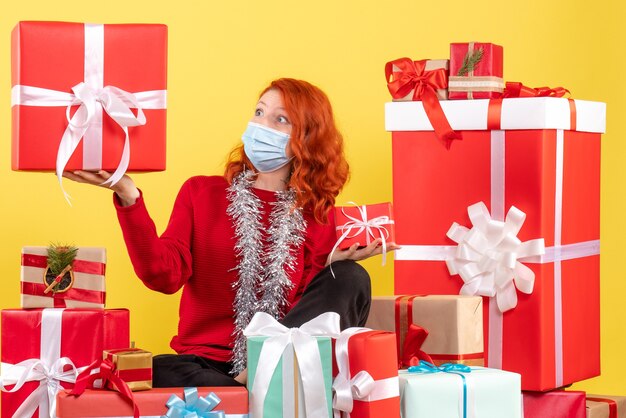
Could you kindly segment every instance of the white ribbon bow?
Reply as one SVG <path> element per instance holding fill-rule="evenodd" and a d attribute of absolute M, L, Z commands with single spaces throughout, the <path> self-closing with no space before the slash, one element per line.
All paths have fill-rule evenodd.
<path fill-rule="evenodd" d="M 469 229 L 454 222 L 446 235 L 458 244 L 454 258 L 445 261 L 451 275 L 459 274 L 464 282 L 460 293 L 466 295 L 478 295 L 496 298 L 498 308 L 502 312 L 512 309 L 517 305 L 516 287 L 520 292 L 529 294 L 533 291 L 535 275 L 532 270 L 520 262 L 526 257 L 537 256 L 545 253 L 544 239 L 537 239 L 521 242 L 517 237 L 526 217 L 525 213 L 513 206 L 509 209 L 504 222 L 493 220 L 483 202 L 478 202 L 467 209 L 473 227 Z"/>
<path fill-rule="evenodd" d="M 326 336 L 333 338 L 338 338 L 340 331 L 340 316 L 334 312 L 326 312 L 296 328 L 288 329 L 267 313 L 257 312 L 243 332 L 247 336 L 268 336 L 262 347 L 250 395 L 250 407 L 251 417 L 262 416 L 265 400 L 271 379 L 285 350 L 292 345 L 297 359 L 303 386 L 306 417 L 329 418 L 322 366 L 318 343 L 314 337 Z M 289 364 L 282 367 L 290 367 Z"/>
<path fill-rule="evenodd" d="M 11 393 L 19 391 L 26 382 L 40 381 L 39 387 L 31 393 L 14 413 L 13 418 L 31 418 L 39 407 L 39 417 L 56 417 L 56 395 L 62 389 L 61 382 L 75 383 L 77 377 L 81 370 L 77 369 L 72 361 L 66 357 L 57 359 L 51 366 L 41 359 L 29 359 L 14 365 L 3 364 L 3 371 L 0 380 L 0 390 Z M 16 385 L 10 389 L 5 388 L 10 385 Z M 42 402 L 42 399 L 47 399 L 47 402 Z M 67 365 L 69 369 L 65 370 Z"/>
<path fill-rule="evenodd" d="M 386 262 L 386 242 L 389 237 L 389 232 L 385 226 L 395 222 L 387 216 L 379 216 L 368 220 L 367 209 L 366 205 L 360 206 L 351 201 L 348 203 L 356 207 L 360 215 L 360 219 L 349 215 L 345 211 L 342 207 L 342 213 L 350 220 L 342 225 L 335 226 L 337 231 L 344 231 L 333 247 L 329 255 L 329 260 L 332 260 L 332 256 L 341 243 L 348 238 L 354 238 L 365 231 L 366 244 L 370 244 L 372 238 L 379 238 L 374 234 L 374 230 L 378 230 L 382 248 L 382 265 L 384 266 Z M 331 265 L 331 272 L 334 278 L 334 273 Z"/>
<path fill-rule="evenodd" d="M 338 369 L 338 374 L 333 383 L 334 396 L 333 400 L 334 418 L 339 418 L 343 415 L 347 418 L 349 418 L 353 408 L 353 404 L 354 400 L 371 401 L 386 399 L 399 396 L 399 382 L 397 376 L 390 378 L 375 381 L 367 371 L 363 370 L 359 372 L 351 378 L 348 347 L 349 340 L 352 336 L 359 333 L 372 331 L 371 329 L 365 328 L 353 327 L 343 331 L 336 342 L 335 350 Z"/>

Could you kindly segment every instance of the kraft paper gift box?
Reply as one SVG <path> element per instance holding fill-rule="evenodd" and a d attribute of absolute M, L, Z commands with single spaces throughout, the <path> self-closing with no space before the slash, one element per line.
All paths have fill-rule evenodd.
<path fill-rule="evenodd" d="M 585 392 L 575 391 L 554 390 L 546 392 L 523 392 L 523 410 L 525 418 L 585 418 L 586 414 L 585 405 Z"/>
<path fill-rule="evenodd" d="M 49 402 L 47 385 L 58 390 L 72 387 L 78 373 L 73 367 L 80 370 L 101 357 L 104 349 L 129 347 L 129 311 L 125 309 L 106 310 L 98 309 L 55 309 L 26 310 L 16 309 L 1 310 L 2 367 L 0 380 L 3 391 L 1 397 L 1 416 L 11 417 L 21 407 L 20 417 L 40 416 L 55 416 L 55 410 L 49 411 Z M 26 376 L 26 380 L 23 386 L 15 385 L 16 381 Z M 48 375 L 42 371 L 47 369 L 52 373 Z M 29 373 L 29 369 L 34 368 L 33 372 Z"/>
<path fill-rule="evenodd" d="M 546 97 L 495 100 L 459 100 L 442 102 L 443 109 L 453 128 L 464 136 L 448 149 L 437 140 L 420 102 L 395 102 L 386 104 L 386 129 L 392 132 L 393 190 L 398 249 L 395 255 L 395 294 L 477 294 L 497 297 L 484 300 L 484 322 L 486 366 L 522 373 L 522 389 L 545 391 L 598 375 L 600 371 L 599 340 L 599 265 L 600 137 L 605 128 L 605 103 Z M 499 282 L 496 287 L 494 274 L 497 269 Z M 545 248 L 541 254 L 541 238 Z"/>
<path fill-rule="evenodd" d="M 396 345 L 394 333 L 354 327 L 344 330 L 336 341 L 335 348 L 335 355 L 338 371 L 333 383 L 334 398 L 333 405 L 335 416 L 358 418 L 399 417 L 400 411 L 399 386 L 396 353 Z"/>
<path fill-rule="evenodd" d="M 289 329 L 280 324 L 268 314 L 257 312 L 244 332 L 247 337 L 248 388 L 250 395 L 250 418 L 304 418 L 332 418 L 332 339 L 339 336 L 339 315 L 331 311 L 321 315 L 297 328 Z"/>
<path fill-rule="evenodd" d="M 449 99 L 484 99 L 501 97 L 504 89 L 503 72 L 503 50 L 502 46 L 489 43 L 468 42 L 470 43 L 451 43 L 450 49 Z"/>
<path fill-rule="evenodd" d="M 472 367 L 470 372 L 449 371 L 451 372 L 413 373 L 403 369 L 399 371 L 401 402 L 401 417 L 406 418 L 510 418 L 521 418 L 521 399 L 520 378 L 518 374 L 499 370 L 476 367 Z M 461 365 L 454 366 L 469 367 Z"/>
<path fill-rule="evenodd" d="M 626 418 L 626 396 L 593 395 L 587 395 L 586 404 L 586 418 Z"/>
<path fill-rule="evenodd" d="M 106 257 L 106 249 L 95 247 L 80 247 L 73 263 L 71 271 L 65 274 L 73 279 L 71 283 L 67 289 L 59 292 L 54 291 L 44 294 L 48 284 L 44 279 L 47 270 L 47 247 L 23 247 L 21 261 L 21 308 L 104 308 L 106 296 L 105 285 Z"/>
<path fill-rule="evenodd" d="M 211 406 L 210 410 L 219 418 L 218 411 L 224 411 L 223 418 L 248 418 L 248 393 L 244 387 L 202 387 L 200 388 L 159 388 L 133 393 L 134 399 L 139 409 L 141 418 L 161 418 L 172 408 L 171 416 L 182 417 L 203 411 L 203 407 L 192 400 L 186 408 L 185 403 L 190 397 L 209 397 Z M 79 397 L 70 395 L 68 391 L 60 391 L 57 397 L 57 418 L 104 418 L 108 417 L 121 418 L 133 418 L 133 408 L 118 392 L 88 389 Z M 173 408 L 165 406 L 172 397 L 177 397 L 180 401 L 173 403 Z M 214 416 L 205 413 L 198 416 Z M 218 399 L 214 398 L 215 394 Z"/>
<path fill-rule="evenodd" d="M 117 169 L 135 171 L 160 171 L 165 169 L 167 44 L 167 26 L 158 24 L 92 24 L 57 22 L 27 21 L 17 23 L 12 36 L 12 169 L 37 171 L 72 170 L 106 170 L 112 172 Z M 71 105 L 71 123 L 66 116 L 67 105 Z"/>
<path fill-rule="evenodd" d="M 127 384 L 131 391 L 140 391 L 147 390 L 152 388 L 152 353 L 138 348 L 123 348 L 125 349 L 104 350 L 102 359 L 110 361 L 114 365 L 116 375 Z M 107 388 L 115 390 L 114 385 L 108 384 Z"/>
<path fill-rule="evenodd" d="M 444 100 L 448 99 L 448 92 L 447 88 L 448 82 L 449 60 L 445 59 L 431 60 L 430 59 L 424 60 L 413 61 L 407 58 L 404 58 L 399 60 L 391 61 L 391 65 L 389 70 L 387 70 L 387 77 L 388 83 L 392 82 L 401 78 L 411 78 L 419 76 L 430 78 L 435 89 L 436 95 L 439 100 Z M 404 95 L 400 93 L 394 95 L 394 101 L 401 101 L 422 100 L 416 96 L 415 85 Z"/>
<path fill-rule="evenodd" d="M 369 316 L 365 326 L 370 328 L 395 332 L 397 344 L 397 355 L 402 367 L 409 367 L 411 359 L 421 351 L 425 352 L 435 364 L 450 363 L 458 363 L 480 367 L 484 364 L 483 341 L 483 317 L 482 298 L 477 296 L 447 295 L 438 295 L 424 296 L 412 295 L 410 296 L 373 296 Z M 406 338 L 409 332 L 425 332 L 427 335 L 421 346 L 417 346 L 418 338 Z M 416 324 L 419 328 L 410 328 Z"/>
<path fill-rule="evenodd" d="M 395 234 L 393 208 L 391 203 L 380 203 L 378 204 L 343 206 L 339 206 L 335 207 L 335 218 L 337 241 L 337 245 L 339 249 L 346 249 L 357 243 L 362 247 L 366 246 L 376 239 L 380 238 L 384 240 L 386 244 L 391 242 L 395 242 Z"/>

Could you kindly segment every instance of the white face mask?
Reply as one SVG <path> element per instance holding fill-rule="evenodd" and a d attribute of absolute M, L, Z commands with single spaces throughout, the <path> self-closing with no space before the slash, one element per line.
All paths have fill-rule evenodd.
<path fill-rule="evenodd" d="M 241 137 L 244 144 L 244 151 L 256 169 L 260 172 L 272 172 L 288 164 L 291 159 L 286 156 L 286 147 L 290 139 L 290 135 L 257 123 L 249 122 L 247 128 Z"/>

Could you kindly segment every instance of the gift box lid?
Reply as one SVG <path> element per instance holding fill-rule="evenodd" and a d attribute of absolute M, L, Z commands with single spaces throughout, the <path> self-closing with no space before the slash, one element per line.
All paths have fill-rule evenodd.
<path fill-rule="evenodd" d="M 544 97 L 507 98 L 502 101 L 501 130 L 559 129 L 570 130 L 570 102 L 567 98 Z M 489 99 L 479 100 L 456 100 L 440 101 L 441 106 L 453 130 L 487 130 Z M 434 131 L 420 100 L 409 102 L 391 102 L 385 103 L 385 130 L 390 131 Z M 576 109 L 576 131 L 583 132 L 604 133 L 606 125 L 606 103 L 580 100 L 574 100 Z"/>

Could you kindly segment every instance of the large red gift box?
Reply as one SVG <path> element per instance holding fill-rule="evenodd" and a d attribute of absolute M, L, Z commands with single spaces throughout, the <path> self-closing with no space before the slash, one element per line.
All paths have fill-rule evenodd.
<path fill-rule="evenodd" d="M 41 416 L 48 416 L 49 400 L 46 385 L 40 386 L 40 381 L 48 381 L 48 387 L 61 389 L 73 387 L 67 380 L 75 380 L 76 374 L 68 372 L 72 363 L 75 368 L 82 368 L 101 358 L 104 349 L 124 348 L 129 346 L 129 311 L 125 309 L 104 310 L 100 309 L 55 309 L 22 310 L 18 309 L 1 310 L 2 375 L 0 381 L 6 390 L 11 390 L 16 379 L 28 375 L 28 368 L 35 366 L 35 375 L 31 375 L 21 388 L 11 393 L 3 391 L 1 397 L 1 417 L 11 417 L 22 404 L 26 411 L 18 416 L 40 416 L 36 414 L 37 407 L 45 409 Z M 45 378 L 44 368 L 51 371 L 51 378 Z M 11 367 L 25 361 L 21 366 Z"/>
<path fill-rule="evenodd" d="M 58 169 L 115 170 L 122 164 L 121 158 L 127 151 L 129 171 L 156 171 L 165 170 L 167 26 L 158 24 L 111 24 L 101 25 L 77 23 L 27 21 L 18 23 L 12 34 L 12 170 L 46 171 Z M 67 160 L 67 165 L 57 163 L 57 153 Z M 142 109 L 146 123 L 141 126 L 141 113 L 138 108 Z M 73 111 L 66 115 L 69 104 Z M 125 141 L 130 148 L 125 152 Z"/>
<path fill-rule="evenodd" d="M 118 392 L 102 390 L 93 390 L 87 389 L 80 397 L 70 396 L 69 391 L 63 391 L 58 394 L 57 401 L 57 418 L 86 418 L 97 417 L 102 418 L 111 417 L 120 418 L 133 418 L 133 408 Z M 197 394 L 203 398 L 212 392 L 218 396 L 220 401 L 213 411 L 225 411 L 225 418 L 246 418 L 248 414 L 248 391 L 243 387 L 203 387 L 197 389 Z M 168 410 L 166 403 L 173 394 L 182 400 L 186 400 L 183 388 L 156 388 L 150 390 L 133 393 L 134 399 L 139 409 L 141 417 L 150 418 L 158 418 L 164 416 Z"/>
<path fill-rule="evenodd" d="M 523 409 L 525 418 L 586 418 L 586 396 L 585 392 L 577 391 L 571 391 L 556 390 L 545 392 L 523 392 Z"/>
<path fill-rule="evenodd" d="M 495 296 L 505 307 L 503 314 L 495 301 L 484 300 L 485 349 L 488 366 L 521 373 L 523 390 L 547 390 L 598 375 L 600 370 L 599 341 L 599 236 L 600 136 L 605 127 L 605 104 L 556 98 L 517 98 L 500 101 L 474 100 L 441 102 L 452 128 L 463 133 L 463 140 L 454 142 L 448 150 L 437 140 L 420 102 L 386 103 L 386 130 L 392 131 L 394 204 L 400 249 L 395 256 L 395 294 L 458 294 L 463 287 L 465 293 Z M 545 255 L 522 259 L 535 239 L 544 239 Z M 480 240 L 488 242 L 494 233 L 502 240 L 496 247 L 478 251 Z M 449 272 L 448 265 L 458 267 L 465 277 L 474 275 L 478 281 L 465 281 Z M 473 227 L 468 216 L 469 211 L 476 223 Z M 461 245 L 446 236 L 449 232 Z M 529 276 L 535 275 L 534 288 Z M 516 293 L 515 286 L 527 293 Z"/>
<path fill-rule="evenodd" d="M 346 249 L 357 243 L 362 247 L 366 246 L 376 239 L 380 238 L 385 240 L 385 243 L 395 242 L 395 234 L 393 210 L 391 203 L 381 203 L 377 204 L 344 206 L 335 207 L 335 214 L 336 234 L 338 239 L 337 244 L 339 249 Z"/>
<path fill-rule="evenodd" d="M 449 99 L 480 99 L 501 97 L 505 87 L 503 79 L 503 50 L 502 46 L 489 43 L 468 42 L 470 43 L 451 43 L 450 48 Z"/>
<path fill-rule="evenodd" d="M 335 344 L 335 359 L 338 372 L 333 384 L 334 397 L 333 406 L 336 414 L 342 413 L 345 417 L 359 418 L 400 417 L 400 405 L 395 333 L 390 332 L 371 330 L 366 328 L 348 328 L 342 332 Z"/>

